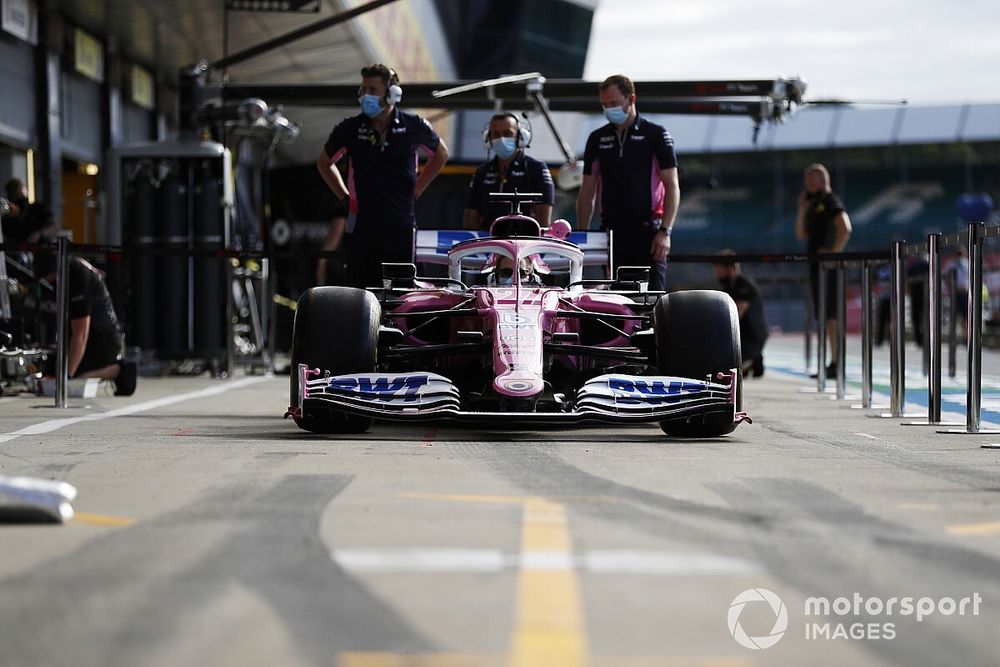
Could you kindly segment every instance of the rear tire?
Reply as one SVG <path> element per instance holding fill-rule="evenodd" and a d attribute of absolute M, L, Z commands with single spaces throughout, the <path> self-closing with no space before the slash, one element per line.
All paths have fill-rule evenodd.
<path fill-rule="evenodd" d="M 660 298 L 654 309 L 654 327 L 656 338 L 658 369 L 662 374 L 702 380 L 716 372 L 737 369 L 736 410 L 742 410 L 741 349 L 740 345 L 738 312 L 734 301 L 724 292 L 712 290 L 693 290 L 668 294 Z M 678 437 L 719 437 L 735 430 L 732 412 L 727 409 L 696 416 L 659 422 L 661 429 L 668 435 Z"/>
<path fill-rule="evenodd" d="M 311 368 L 319 368 L 333 375 L 374 372 L 377 366 L 378 333 L 381 317 L 381 306 L 373 294 L 364 290 L 346 287 L 325 286 L 308 289 L 298 300 L 294 322 L 291 361 L 290 406 L 299 407 L 299 364 L 305 364 Z M 296 421 L 302 429 L 316 433 L 365 433 L 371 426 L 374 419 L 331 410 L 310 408 L 309 412 L 303 412 Z"/>

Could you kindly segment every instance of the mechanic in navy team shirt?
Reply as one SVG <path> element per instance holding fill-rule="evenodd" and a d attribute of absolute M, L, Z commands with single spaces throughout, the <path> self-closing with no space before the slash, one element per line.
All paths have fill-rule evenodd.
<path fill-rule="evenodd" d="M 666 285 L 666 259 L 671 247 L 670 237 L 680 199 L 677 164 L 672 138 L 665 129 L 639 116 L 636 107 L 636 91 L 634 83 L 625 75 L 613 75 L 599 84 L 599 98 L 609 123 L 592 132 L 586 144 L 582 183 L 577 202 L 577 224 L 580 229 L 589 229 L 596 196 L 599 192 L 601 229 L 614 231 L 612 266 L 650 266 L 650 290 L 664 290 Z"/>
<path fill-rule="evenodd" d="M 478 168 L 470 183 L 469 197 L 463 215 L 463 224 L 466 229 L 488 229 L 496 218 L 510 213 L 510 203 L 491 203 L 488 196 L 492 192 L 540 193 L 543 201 L 531 205 L 531 209 L 525 213 L 536 219 L 542 227 L 550 226 L 554 201 L 554 186 L 547 164 L 525 155 L 524 149 L 530 142 L 530 133 L 511 112 L 499 112 L 492 117 L 483 137 L 485 147 L 493 154 L 494 158 Z"/>
<path fill-rule="evenodd" d="M 349 197 L 349 213 L 343 242 L 351 282 L 356 288 L 382 285 L 381 266 L 383 262 L 414 262 L 414 203 L 440 171 L 448 158 L 448 149 L 427 121 L 417 116 L 399 111 L 397 107 L 402 95 L 398 77 L 393 70 L 380 63 L 361 69 L 362 84 L 358 92 L 362 113 L 344 120 L 333 129 L 317 161 L 321 176 L 340 200 Z M 335 163 L 346 155 L 348 162 L 347 186 Z M 430 157 L 417 175 L 417 151 L 422 148 Z"/>

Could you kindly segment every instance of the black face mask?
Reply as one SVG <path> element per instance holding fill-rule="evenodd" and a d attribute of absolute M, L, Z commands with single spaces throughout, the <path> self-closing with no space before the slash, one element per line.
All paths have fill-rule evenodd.
<path fill-rule="evenodd" d="M 812 202 L 818 201 L 826 194 L 819 190 L 819 192 L 807 193 L 807 199 Z"/>
<path fill-rule="evenodd" d="M 720 285 L 726 288 L 730 287 L 734 283 L 734 278 L 726 276 L 727 277 L 721 277 L 717 279 Z"/>

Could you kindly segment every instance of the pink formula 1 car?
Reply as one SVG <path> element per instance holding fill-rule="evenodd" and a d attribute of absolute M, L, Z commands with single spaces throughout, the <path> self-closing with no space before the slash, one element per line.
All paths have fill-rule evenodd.
<path fill-rule="evenodd" d="M 382 288 L 316 287 L 299 298 L 294 325 L 289 415 L 304 430 L 320 433 L 363 433 L 377 420 L 410 421 L 447 419 L 488 424 L 656 423 L 670 436 L 709 437 L 727 434 L 748 417 L 741 410 L 740 348 L 737 311 L 729 296 L 719 291 L 688 291 L 664 294 L 643 291 L 648 268 L 621 267 L 615 279 L 583 280 L 586 252 L 571 241 L 569 224 L 559 220 L 543 232 L 532 218 L 515 214 L 497 219 L 486 237 L 471 232 L 437 233 L 469 236 L 447 249 L 448 278 L 417 278 L 412 264 L 386 264 Z M 607 264 L 607 240 L 602 263 Z"/>

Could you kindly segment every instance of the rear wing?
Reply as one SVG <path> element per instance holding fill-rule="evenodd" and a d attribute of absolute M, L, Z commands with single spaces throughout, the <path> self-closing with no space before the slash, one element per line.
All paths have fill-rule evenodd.
<path fill-rule="evenodd" d="M 455 244 L 472 239 L 489 237 L 489 232 L 474 230 L 417 230 L 416 237 L 415 262 L 419 263 L 443 265 L 448 265 L 448 253 Z M 611 232 L 599 231 L 573 231 L 566 240 L 578 247 L 584 253 L 583 266 L 602 266 L 606 277 L 610 277 Z"/>

